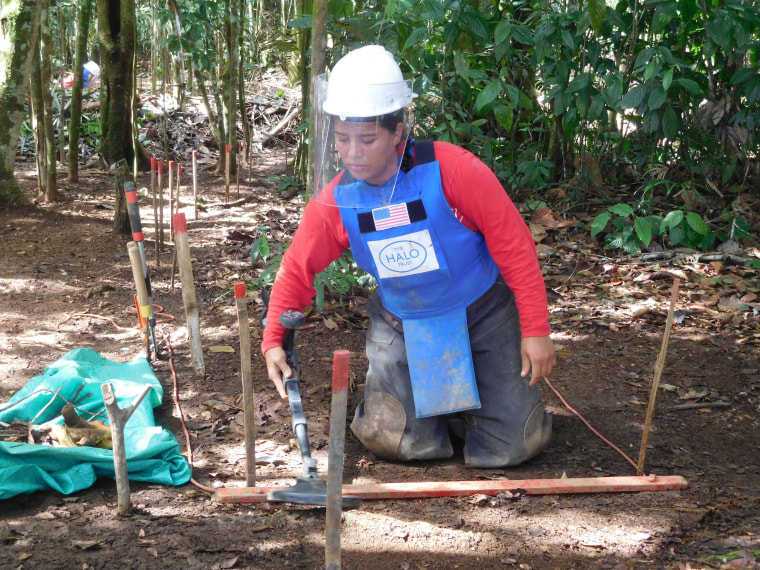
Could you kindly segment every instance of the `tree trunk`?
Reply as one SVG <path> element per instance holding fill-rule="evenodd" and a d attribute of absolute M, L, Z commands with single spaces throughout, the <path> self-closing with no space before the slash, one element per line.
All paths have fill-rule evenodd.
<path fill-rule="evenodd" d="M 152 0 L 150 4 L 152 17 L 151 40 L 151 90 L 154 95 L 157 93 L 157 75 L 159 68 L 160 42 L 159 33 L 159 22 L 157 10 L 157 6 L 158 0 Z"/>
<path fill-rule="evenodd" d="M 302 99 L 304 103 L 310 101 L 311 79 L 308 62 L 308 56 L 311 39 L 310 30 L 300 29 L 295 32 L 296 49 L 291 54 L 291 66 L 296 77 L 296 81 L 292 85 L 300 81 Z M 293 165 L 293 176 L 302 181 L 308 181 L 309 175 L 309 155 L 308 132 L 301 132 L 299 136 L 295 159 Z M 297 0 L 297 16 L 301 17 L 307 14 L 312 14 L 313 8 L 311 0 Z M 305 116 L 306 103 L 302 107 Z"/>
<path fill-rule="evenodd" d="M 238 104 L 240 111 L 242 125 L 244 146 L 248 151 L 247 158 L 250 162 L 250 153 L 252 138 L 251 127 L 248 118 L 245 97 L 245 61 L 250 61 L 243 52 L 245 44 L 246 22 L 245 0 L 239 0 L 238 9 L 239 18 L 238 35 L 239 56 L 238 59 Z M 240 156 L 238 156 L 238 168 L 240 168 Z"/>
<path fill-rule="evenodd" d="M 29 96 L 30 104 L 29 109 L 33 134 L 35 142 L 35 161 L 37 169 L 37 198 L 41 200 L 44 196 L 47 178 L 47 171 L 46 150 L 44 132 L 44 105 L 42 92 L 43 86 L 40 71 L 40 46 L 38 40 L 32 50 L 32 62 L 30 76 L 30 85 Z"/>
<path fill-rule="evenodd" d="M 39 14 L 42 0 L 4 0 L 2 4 L 3 8 L 3 25 L 0 31 L 0 203 L 9 205 L 22 203 L 26 200 L 15 178 L 14 168 L 20 130 L 24 115 L 24 105 L 27 89 L 27 81 L 30 71 L 33 47 L 37 43 Z"/>
<path fill-rule="evenodd" d="M 310 65 L 311 77 L 317 77 L 325 72 L 326 66 L 326 55 L 327 35 L 326 31 L 327 9 L 327 0 L 313 0 L 313 23 L 311 33 L 311 60 Z M 308 170 L 307 189 L 313 188 L 314 182 L 314 150 L 313 145 L 309 145 L 308 152 Z M 310 109 L 314 110 L 313 91 L 311 89 L 308 102 Z M 313 138 L 314 128 L 314 116 L 312 111 L 310 122 L 310 131 Z M 304 107 L 308 101 L 304 99 Z"/>
<path fill-rule="evenodd" d="M 87 45 L 92 8 L 92 0 L 81 0 L 78 21 L 78 28 L 74 71 L 74 82 L 72 88 L 72 95 L 70 121 L 69 129 L 68 182 L 78 182 L 79 144 L 79 131 L 81 123 L 82 92 L 83 86 L 83 68 Z"/>
<path fill-rule="evenodd" d="M 182 29 L 179 10 L 176 0 L 167 0 L 167 6 L 172 14 L 175 33 L 180 41 L 177 55 L 171 55 L 174 62 L 173 87 L 173 94 L 178 106 L 180 112 L 184 112 L 185 106 L 186 84 L 184 64 L 184 54 L 181 43 L 182 39 Z"/>
<path fill-rule="evenodd" d="M 135 159 L 132 143 L 132 120 L 131 97 L 134 81 L 134 52 L 136 28 L 135 5 L 134 0 L 97 0 L 98 36 L 100 46 L 101 64 L 100 120 L 101 124 L 101 153 L 113 170 L 118 170 L 122 160 L 130 165 Z M 122 179 L 116 187 L 116 207 L 114 217 L 114 229 L 119 232 L 129 234 L 130 230 Z"/>
<path fill-rule="evenodd" d="M 66 164 L 65 142 L 66 124 L 66 116 L 65 112 L 66 106 L 66 90 L 63 86 L 63 77 L 70 62 L 67 57 L 66 40 L 67 31 L 66 26 L 67 20 L 62 16 L 61 3 L 56 3 L 56 16 L 58 24 L 58 35 L 60 54 L 59 58 L 60 64 L 61 87 L 59 123 L 59 133 L 58 150 L 61 164 Z"/>
<path fill-rule="evenodd" d="M 45 180 L 45 190 L 42 200 L 46 202 L 54 202 L 60 199 L 57 187 L 57 149 L 53 117 L 53 105 L 51 63 L 53 55 L 52 37 L 49 24 L 50 8 L 49 0 L 45 0 L 40 19 L 40 73 L 43 107 L 43 115 L 44 119 L 41 126 L 44 130 L 46 175 Z"/>
<path fill-rule="evenodd" d="M 230 174 L 234 174 L 236 170 L 237 124 L 237 99 L 236 95 L 237 87 L 238 61 L 238 0 L 225 0 L 226 7 L 225 38 L 227 49 L 227 60 L 224 72 L 224 98 L 226 141 L 221 141 L 229 146 L 231 154 L 229 158 Z M 227 160 L 225 147 L 223 143 L 220 147 L 220 166 Z"/>
<path fill-rule="evenodd" d="M 209 120 L 209 127 L 210 125 L 215 141 L 222 141 L 222 133 L 219 127 L 220 123 L 217 119 L 217 117 L 211 104 L 203 77 L 196 61 L 194 61 L 193 68 L 196 79 L 196 84 L 203 101 Z"/>

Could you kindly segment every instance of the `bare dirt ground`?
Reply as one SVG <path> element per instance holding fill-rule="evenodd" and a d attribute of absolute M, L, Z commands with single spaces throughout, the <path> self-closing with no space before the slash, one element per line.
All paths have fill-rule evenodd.
<path fill-rule="evenodd" d="M 654 365 L 662 343 L 672 281 L 655 272 L 669 269 L 684 277 L 648 444 L 645 473 L 685 476 L 688 489 L 659 492 L 449 497 L 426 499 L 364 501 L 359 509 L 345 512 L 342 530 L 342 566 L 352 569 L 568 569 L 719 568 L 733 556 L 733 567 L 757 568 L 760 551 L 760 363 L 757 358 L 760 335 L 752 306 L 715 303 L 760 290 L 757 272 L 689 261 L 628 264 L 587 243 L 584 231 L 550 232 L 543 260 L 548 285 L 553 291 L 550 310 L 559 363 L 551 382 L 572 408 L 636 462 L 639 454 Z M 0 501 L 0 568 L 323 568 L 325 509 L 272 503 L 222 505 L 205 490 L 246 485 L 237 318 L 231 285 L 237 281 L 253 282 L 264 266 L 251 267 L 247 237 L 256 238 L 265 230 L 274 242 L 293 233 L 303 204 L 300 198 L 283 199 L 265 176 L 283 171 L 285 155 L 266 151 L 226 205 L 222 177 L 201 173 L 202 207 L 198 220 L 185 197 L 196 291 L 200 305 L 206 374 L 198 379 L 193 373 L 179 278 L 171 288 L 171 245 L 156 260 L 153 251 L 154 221 L 146 198 L 140 199 L 156 305 L 160 306 L 159 340 L 170 339 L 174 357 L 151 363 L 167 394 L 155 418 L 175 434 L 185 454 L 191 449 L 194 483 L 178 487 L 132 482 L 133 515 L 117 518 L 115 481 L 106 479 L 70 497 L 46 491 Z M 112 232 L 113 179 L 107 171 L 84 170 L 79 185 L 63 185 L 63 202 L 0 211 L 0 402 L 72 348 L 91 347 L 113 361 L 129 361 L 145 352 L 132 309 L 134 288 L 126 247 L 130 237 Z M 458 481 L 635 475 L 635 467 L 594 433 L 544 384 L 542 389 L 555 423 L 553 442 L 539 457 L 516 469 L 479 471 L 463 467 L 461 453 L 449 461 L 397 465 L 376 459 L 347 432 L 344 482 Z M 311 314 L 299 338 L 303 395 L 314 454 L 325 474 L 333 350 L 351 350 L 349 420 L 361 394 L 365 363 L 363 348 L 365 324 L 360 297 L 350 304 L 329 303 L 325 316 Z M 293 442 L 288 409 L 268 383 L 259 351 L 259 293 L 249 286 L 254 386 L 257 397 L 257 453 L 265 456 L 256 470 L 257 485 L 290 484 L 300 472 L 300 455 Z M 31 197 L 35 181 L 22 167 L 18 175 Z M 675 409 L 685 403 L 723 403 L 726 407 Z M 181 416 L 172 400 L 175 377 Z M 137 187 L 150 185 L 145 174 Z"/>

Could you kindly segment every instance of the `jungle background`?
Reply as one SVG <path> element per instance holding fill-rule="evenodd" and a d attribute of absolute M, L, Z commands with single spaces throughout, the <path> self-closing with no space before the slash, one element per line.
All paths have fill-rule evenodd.
<path fill-rule="evenodd" d="M 134 516 L 113 518 L 113 481 L 104 481 L 72 498 L 43 492 L 2 501 L 0 559 L 11 567 L 171 567 L 320 567 L 324 510 L 215 504 L 207 489 L 241 485 L 240 379 L 231 285 L 236 279 L 248 283 L 254 345 L 260 336 L 255 317 L 311 189 L 308 139 L 310 82 L 348 50 L 372 42 L 392 50 L 415 87 L 414 135 L 455 142 L 473 151 L 493 169 L 529 224 L 542 261 L 559 358 L 558 388 L 598 429 L 635 453 L 675 277 L 683 283 L 666 368 L 649 456 L 653 470 L 687 476 L 689 490 L 650 494 L 549 497 L 506 496 L 371 502 L 344 517 L 345 567 L 454 568 L 684 568 L 757 567 L 758 539 L 758 287 L 757 207 L 760 76 L 757 64 L 760 6 L 747 1 L 497 2 L 400 1 L 396 2 L 196 1 L 177 2 L 4 0 L 0 4 L 0 156 L 2 332 L 1 401 L 71 347 L 89 346 L 118 361 L 141 352 L 139 333 L 125 314 L 134 289 L 124 251 L 130 238 L 123 191 L 126 179 L 138 184 L 157 301 L 178 320 L 161 323 L 162 337 L 176 347 L 175 361 L 152 361 L 161 382 L 188 381 L 177 389 L 186 417 L 168 400 L 156 413 L 188 450 L 200 488 L 136 484 Z M 332 349 L 351 349 L 353 388 L 348 416 L 361 394 L 367 280 L 346 254 L 318 277 L 315 302 L 302 335 L 307 411 L 317 456 L 324 461 Z M 349 436 L 346 451 L 347 481 L 517 479 L 631 474 L 630 467 L 588 431 L 548 386 L 542 388 L 555 421 L 555 439 L 545 453 L 519 470 L 472 472 L 455 460 L 406 466 L 377 461 Z M 205 377 L 193 380 L 180 294 L 172 268 L 172 244 L 162 244 L 162 226 L 150 209 L 154 160 L 164 169 L 157 193 L 172 196 L 168 172 L 184 194 L 173 206 L 187 212 L 208 362 Z M 300 466 L 292 445 L 287 408 L 275 399 L 256 354 L 254 364 L 262 480 L 287 483 Z M 86 84 L 82 66 L 96 61 L 101 75 Z"/>

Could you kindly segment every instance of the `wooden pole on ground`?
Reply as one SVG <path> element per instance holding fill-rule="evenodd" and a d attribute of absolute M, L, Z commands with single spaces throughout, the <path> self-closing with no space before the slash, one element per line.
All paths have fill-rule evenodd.
<path fill-rule="evenodd" d="M 340 350 L 334 353 L 332 395 L 330 423 L 326 504 L 326 513 L 325 566 L 327 570 L 341 570 L 341 529 L 343 473 L 347 396 L 350 352 L 346 350 Z"/>
<path fill-rule="evenodd" d="M 593 477 L 589 478 L 500 480 L 395 482 L 343 485 L 343 494 L 357 497 L 362 500 L 392 500 L 481 495 L 495 496 L 506 491 L 523 493 L 527 495 L 540 495 L 637 492 L 648 492 L 684 489 L 688 487 L 688 482 L 684 477 L 676 475 L 662 476 L 643 476 Z M 254 488 L 219 488 L 214 495 L 214 500 L 224 503 L 255 503 L 266 502 L 268 493 L 274 490 L 281 490 L 286 487 L 266 487 L 261 486 Z"/>
<path fill-rule="evenodd" d="M 675 277 L 673 285 L 670 305 L 667 317 L 665 330 L 660 352 L 654 367 L 654 376 L 650 391 L 650 397 L 644 427 L 641 444 L 637 469 L 637 475 L 641 476 L 644 472 L 644 466 L 649 433 L 651 425 L 660 378 L 664 367 L 675 307 L 678 295 L 680 280 Z"/>
<path fill-rule="evenodd" d="M 158 268 L 160 263 L 159 250 L 159 226 L 156 185 L 156 161 L 155 157 L 151 157 L 151 190 L 153 206 L 154 226 L 154 243 L 156 263 L 156 267 Z"/>
<path fill-rule="evenodd" d="M 225 203 L 229 203 L 230 177 L 230 145 L 228 144 L 226 145 L 225 166 Z"/>
<path fill-rule="evenodd" d="M 101 390 L 111 426 L 114 468 L 117 491 L 117 511 L 119 515 L 127 515 L 131 510 L 131 506 L 127 459 L 126 455 L 124 433 L 125 425 L 137 407 L 152 388 L 150 385 L 145 386 L 128 408 L 119 408 L 111 383 L 101 384 Z"/>
<path fill-rule="evenodd" d="M 192 151 L 192 173 L 193 193 L 194 215 L 194 219 L 198 220 L 198 208 L 197 185 L 197 151 Z"/>
<path fill-rule="evenodd" d="M 255 451 L 255 421 L 251 363 L 251 347 L 250 332 L 247 308 L 245 297 L 246 293 L 246 287 L 244 282 L 239 282 L 234 284 L 234 289 L 238 318 L 240 345 L 241 375 L 243 394 L 244 425 L 246 457 L 246 483 L 248 487 L 255 487 L 256 462 Z"/>
<path fill-rule="evenodd" d="M 184 213 L 176 213 L 174 217 L 175 245 L 176 257 L 178 261 L 183 300 L 187 321 L 193 363 L 196 376 L 202 376 L 206 373 L 203 359 L 200 329 L 199 311 L 195 291 L 192 269 L 192 265 L 187 235 L 187 225 Z"/>

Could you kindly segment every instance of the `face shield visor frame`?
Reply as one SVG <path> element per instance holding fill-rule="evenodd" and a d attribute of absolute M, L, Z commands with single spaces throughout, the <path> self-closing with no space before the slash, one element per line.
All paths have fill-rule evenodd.
<path fill-rule="evenodd" d="M 314 150 L 314 185 L 312 198 L 323 204 L 353 209 L 384 206 L 390 203 L 399 177 L 399 170 L 410 132 L 409 107 L 397 107 L 382 115 L 360 116 L 346 116 L 329 113 L 324 108 L 335 110 L 335 92 L 328 93 L 327 74 L 317 77 L 314 82 L 313 91 L 314 101 L 312 123 L 313 128 L 311 140 Z M 381 134 L 391 133 L 398 123 L 403 125 L 399 143 L 395 151 L 395 163 L 388 169 L 388 173 L 392 172 L 382 184 L 371 184 L 362 179 L 367 172 L 357 171 L 351 172 L 350 165 L 345 164 L 336 141 L 335 130 L 336 122 L 343 125 L 344 129 L 353 125 L 366 131 L 371 123 Z M 336 203 L 332 181 L 344 171 L 347 178 L 340 179 L 343 184 L 348 179 L 358 181 L 351 187 L 352 193 L 341 192 L 340 204 Z M 414 95 L 411 90 L 411 81 L 404 81 L 404 86 L 410 102 Z M 345 105 L 351 109 L 356 110 L 356 105 Z M 372 157 L 367 157 L 368 162 L 372 162 Z"/>

